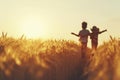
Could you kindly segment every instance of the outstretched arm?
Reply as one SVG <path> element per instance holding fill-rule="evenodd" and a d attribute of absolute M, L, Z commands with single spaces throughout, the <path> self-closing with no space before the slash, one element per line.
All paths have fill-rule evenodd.
<path fill-rule="evenodd" d="M 99 34 L 100 34 L 107 31 L 107 29 L 104 30 L 99 32 Z"/>
<path fill-rule="evenodd" d="M 71 34 L 76 36 L 79 37 L 79 35 L 75 33 L 71 32 Z"/>

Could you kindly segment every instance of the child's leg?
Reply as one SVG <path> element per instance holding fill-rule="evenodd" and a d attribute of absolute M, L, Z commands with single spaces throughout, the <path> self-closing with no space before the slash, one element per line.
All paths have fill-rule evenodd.
<path fill-rule="evenodd" d="M 93 39 L 92 42 L 92 49 L 95 50 L 97 49 L 98 43 L 97 39 Z"/>
<path fill-rule="evenodd" d="M 81 50 L 81 57 L 84 58 L 86 56 L 87 44 L 88 43 L 82 43 Z"/>
<path fill-rule="evenodd" d="M 98 42 L 96 42 L 95 45 L 95 50 L 97 50 Z"/>
<path fill-rule="evenodd" d="M 95 48 L 95 43 L 92 39 L 91 45 L 92 43 L 92 50 L 96 49 Z"/>

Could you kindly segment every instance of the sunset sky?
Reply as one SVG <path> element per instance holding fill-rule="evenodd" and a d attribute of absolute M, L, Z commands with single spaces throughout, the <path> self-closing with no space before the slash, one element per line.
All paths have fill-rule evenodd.
<path fill-rule="evenodd" d="M 88 22 L 88 28 L 90 31 L 90 28 L 94 25 L 98 26 L 101 29 L 99 30 L 107 29 L 108 31 L 100 35 L 99 37 L 100 45 L 103 41 L 107 41 L 109 39 L 109 35 L 116 36 L 114 37 L 119 37 L 120 35 L 119 29 L 120 25 L 120 0 L 0 0 L 0 32 L 7 32 L 8 34 L 8 36 L 19 37 L 23 34 L 27 36 L 25 37 L 32 38 L 45 38 L 64 39 L 68 39 L 77 41 L 79 39 L 69 33 L 73 32 L 78 33 L 81 28 L 81 22 L 84 21 Z"/>

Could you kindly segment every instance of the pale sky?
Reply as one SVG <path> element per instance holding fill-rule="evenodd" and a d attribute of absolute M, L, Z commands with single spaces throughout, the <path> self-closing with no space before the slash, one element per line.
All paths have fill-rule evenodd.
<path fill-rule="evenodd" d="M 90 29 L 93 25 L 99 26 L 100 30 L 107 29 L 108 31 L 100 35 L 99 37 L 100 45 L 103 41 L 107 41 L 109 39 L 109 35 L 116 36 L 114 37 L 119 37 L 120 35 L 119 31 L 120 23 L 120 0 L 0 0 L 0 32 L 7 32 L 9 37 L 10 36 L 15 37 L 19 37 L 23 34 L 30 37 L 30 35 L 33 37 L 41 38 L 45 38 L 64 39 L 68 39 L 77 41 L 79 39 L 69 33 L 73 32 L 78 33 L 81 29 L 81 25 L 82 21 L 84 21 L 88 22 L 88 27 L 89 31 Z"/>

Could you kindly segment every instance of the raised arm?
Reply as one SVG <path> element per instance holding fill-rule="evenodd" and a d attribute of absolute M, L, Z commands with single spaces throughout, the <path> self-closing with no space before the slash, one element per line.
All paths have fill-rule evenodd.
<path fill-rule="evenodd" d="M 71 32 L 71 34 L 76 36 L 79 37 L 79 35 L 75 33 Z"/>
<path fill-rule="evenodd" d="M 100 34 L 107 31 L 107 29 L 104 30 L 99 32 L 99 34 Z"/>

